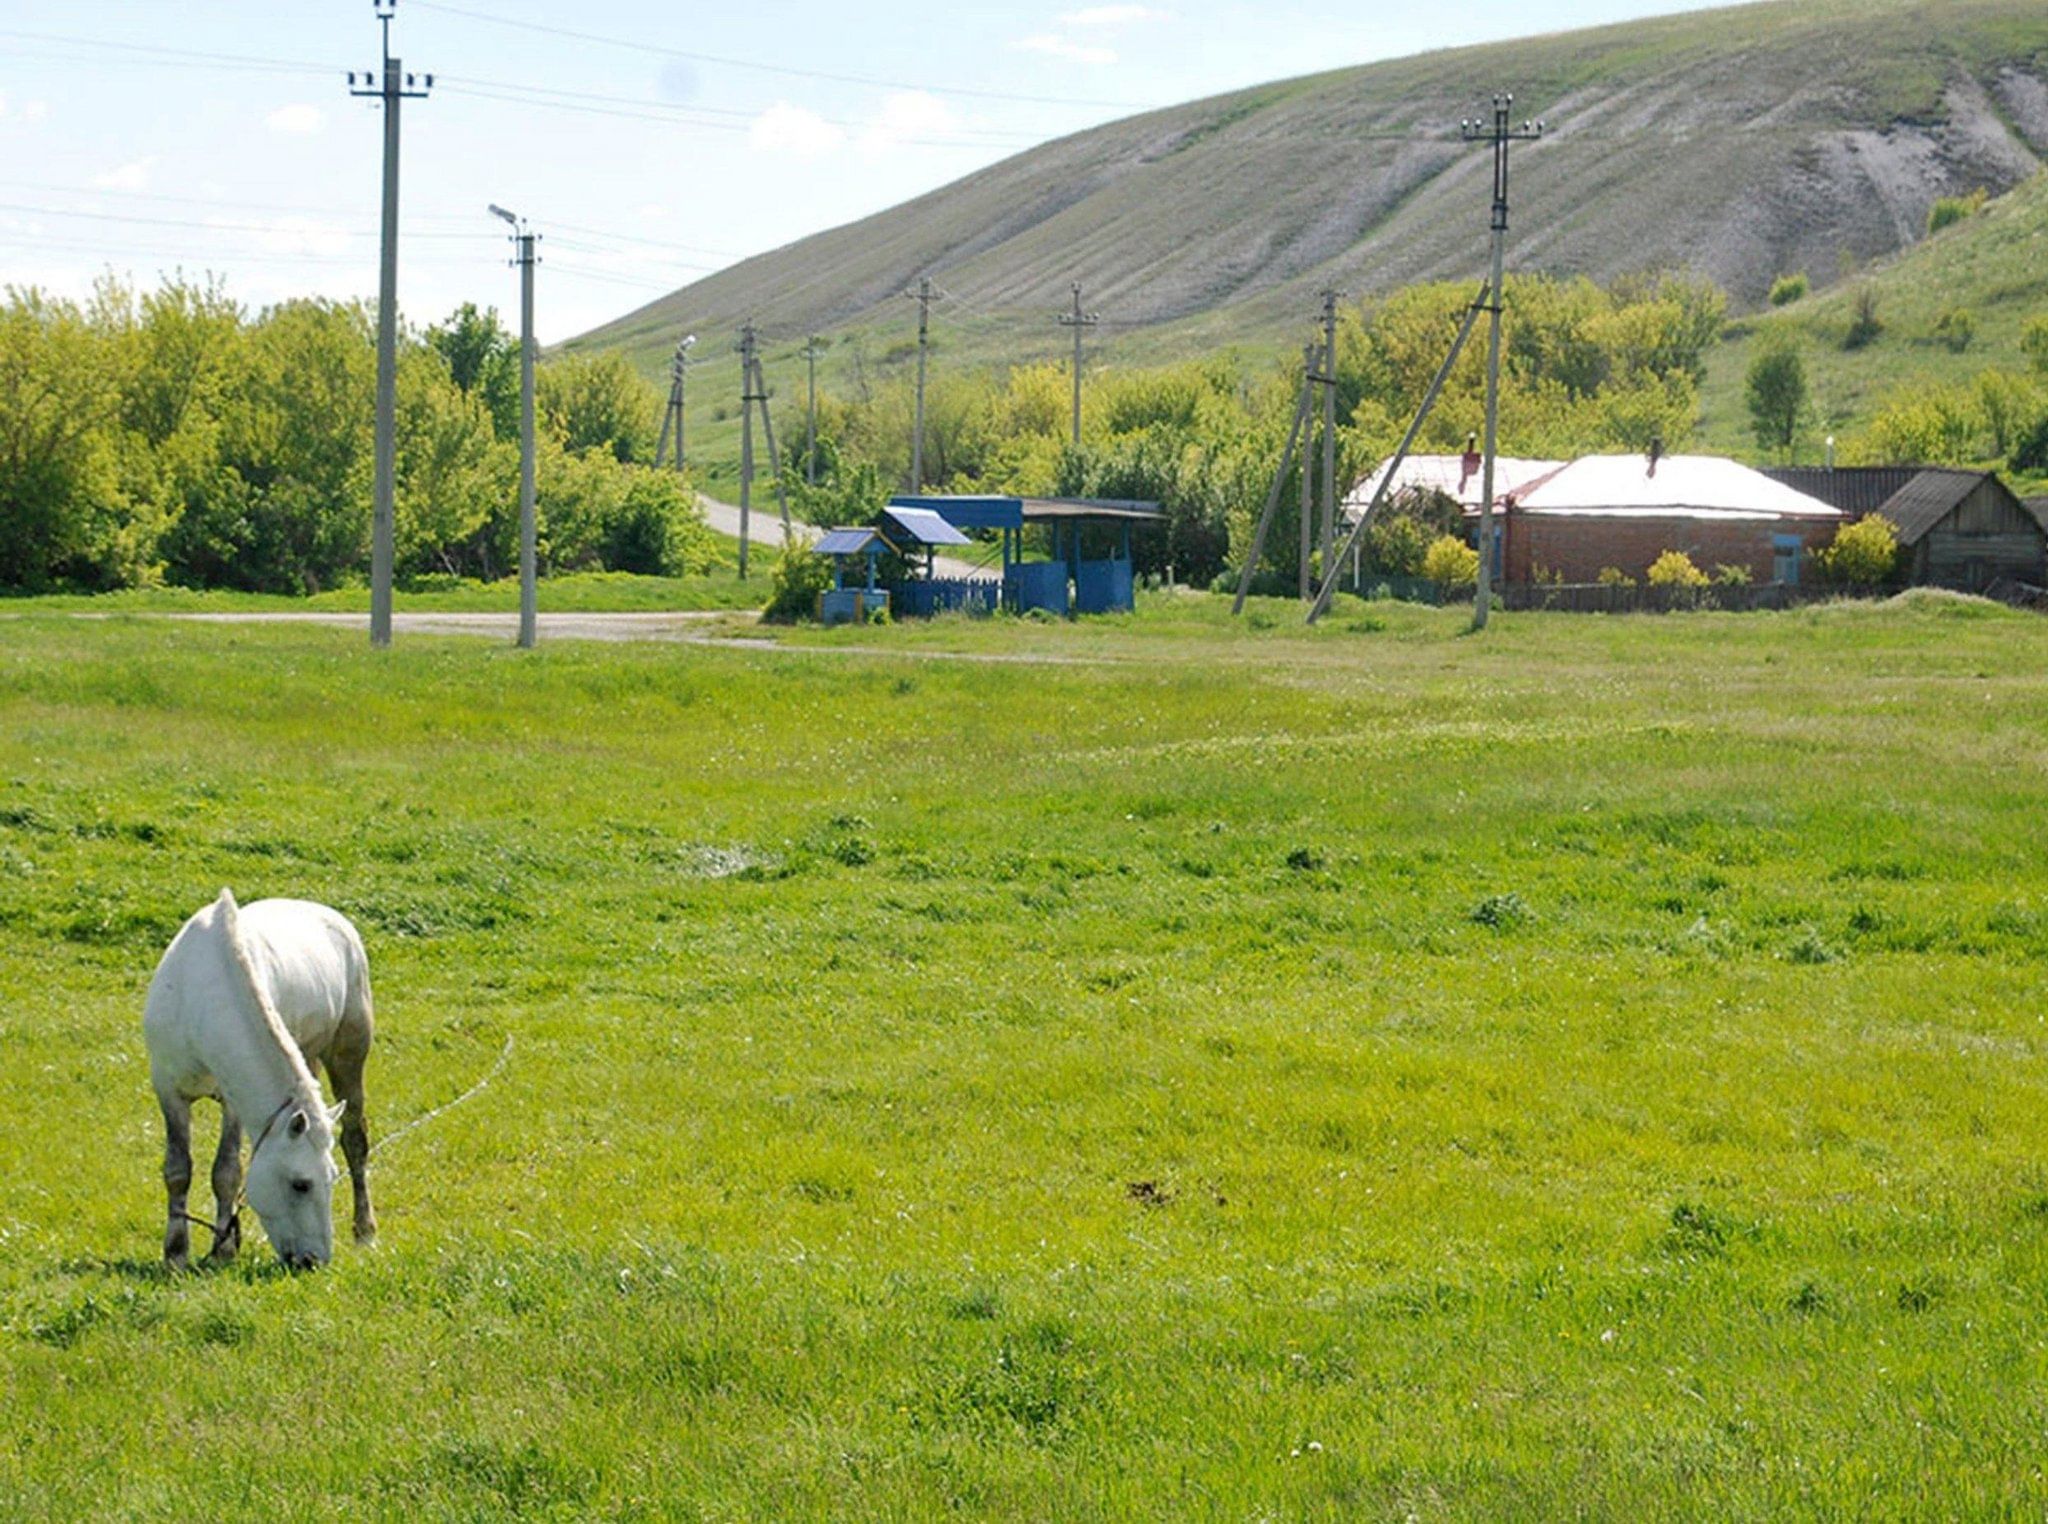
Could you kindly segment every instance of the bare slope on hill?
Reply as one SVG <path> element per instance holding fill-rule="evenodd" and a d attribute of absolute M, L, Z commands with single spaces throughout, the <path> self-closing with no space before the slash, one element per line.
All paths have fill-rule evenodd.
<path fill-rule="evenodd" d="M 683 326 L 716 329 L 755 315 L 785 334 L 901 325 L 903 287 L 929 274 L 959 301 L 961 356 L 1056 352 L 1062 335 L 1045 320 L 1074 278 L 1124 325 L 1118 343 L 1134 354 L 1208 343 L 1271 344 L 1303 321 L 1326 284 L 1361 296 L 1419 279 L 1474 275 L 1482 268 L 1489 172 L 1485 152 L 1458 141 L 1457 124 L 1499 86 L 1517 91 L 1517 112 L 1548 118 L 1551 134 L 1516 157 L 1516 266 L 1607 277 L 1655 265 L 1691 266 L 1753 302 L 1778 272 L 1805 267 L 1826 283 L 1847 257 L 1868 262 L 1914 242 L 1935 196 L 1984 186 L 1997 194 L 2037 171 L 2048 152 L 2048 7 L 2032 0 L 1782 0 L 1396 60 L 1273 84 L 1120 121 L 1036 148 L 892 210 L 757 257 L 658 300 L 578 342 L 626 345 L 651 372 Z"/>

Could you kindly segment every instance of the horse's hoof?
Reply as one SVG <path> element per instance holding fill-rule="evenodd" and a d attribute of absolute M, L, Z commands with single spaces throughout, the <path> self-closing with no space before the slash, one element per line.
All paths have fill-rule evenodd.
<path fill-rule="evenodd" d="M 354 1230 L 354 1240 L 357 1245 L 365 1248 L 374 1247 L 377 1241 L 377 1229 L 373 1225 L 367 1228 L 359 1227 Z"/>

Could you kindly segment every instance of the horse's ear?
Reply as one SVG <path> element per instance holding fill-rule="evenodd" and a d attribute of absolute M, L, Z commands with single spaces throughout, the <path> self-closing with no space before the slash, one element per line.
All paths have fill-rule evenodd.
<path fill-rule="evenodd" d="M 327 1111 L 327 1119 L 330 1127 L 337 1126 L 346 1110 L 347 1104 L 345 1099 L 338 1102 Z"/>
<path fill-rule="evenodd" d="M 304 1111 L 299 1111 L 294 1113 L 288 1127 L 289 1137 L 298 1138 L 304 1136 L 309 1126 L 309 1119 Z"/>

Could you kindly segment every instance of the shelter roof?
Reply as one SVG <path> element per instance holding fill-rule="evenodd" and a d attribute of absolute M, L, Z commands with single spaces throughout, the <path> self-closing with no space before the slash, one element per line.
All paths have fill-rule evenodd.
<path fill-rule="evenodd" d="M 1995 473 L 1941 468 L 1923 468 L 1874 510 L 1896 525 L 1900 544 L 1914 544 L 1945 518 L 1988 479 L 1998 481 Z M 2010 494 L 2001 481 L 1998 487 Z"/>
<path fill-rule="evenodd" d="M 1090 520 L 1150 523 L 1164 516 L 1156 502 L 1070 498 L 1027 498 L 997 495 L 900 495 L 889 499 L 889 512 L 905 509 L 928 509 L 956 528 L 1016 528 L 1027 522 Z"/>
<path fill-rule="evenodd" d="M 1483 459 L 1476 452 L 1471 454 L 1408 455 L 1402 462 L 1388 494 L 1390 501 L 1410 493 L 1437 493 L 1471 509 L 1480 506 L 1483 483 Z M 1566 463 L 1559 460 L 1511 457 L 1495 457 L 1495 497 L 1518 495 L 1535 483 L 1563 469 Z M 1362 512 L 1369 504 L 1392 465 L 1391 456 L 1352 489 L 1343 506 L 1350 512 Z"/>
<path fill-rule="evenodd" d="M 907 542 L 922 546 L 966 545 L 973 543 L 939 513 L 929 509 L 892 506 L 884 510 L 883 517 L 886 525 L 898 532 L 887 537 L 895 544 Z"/>
<path fill-rule="evenodd" d="M 886 549 L 887 543 L 876 529 L 868 527 L 836 528 L 825 533 L 813 547 L 818 554 L 836 556 L 864 554 L 874 544 Z"/>
<path fill-rule="evenodd" d="M 1154 521 L 1162 517 L 1160 504 L 1150 501 L 1071 498 L 1026 498 L 1020 500 L 1023 519 L 1027 522 L 1076 519 L 1091 519 L 1136 522 Z"/>
<path fill-rule="evenodd" d="M 1519 495 L 1519 510 L 1527 513 L 1578 514 L 1620 517 L 1675 517 L 1746 520 L 1784 518 L 1835 520 L 1844 517 L 1838 508 L 1775 481 L 1760 472 L 1721 456 L 1666 455 L 1654 461 L 1645 454 L 1583 456 Z"/>

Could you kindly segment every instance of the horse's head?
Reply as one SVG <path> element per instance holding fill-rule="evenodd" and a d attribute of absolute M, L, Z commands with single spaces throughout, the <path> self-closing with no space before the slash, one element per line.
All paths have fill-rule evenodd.
<path fill-rule="evenodd" d="M 341 1104 L 328 1111 L 318 1106 L 302 1107 L 291 1101 L 257 1141 L 248 1165 L 245 1192 L 275 1251 L 286 1265 L 298 1270 L 328 1263 L 333 1252 L 332 1187 L 339 1173 L 332 1159 L 335 1125 L 344 1110 Z"/>

